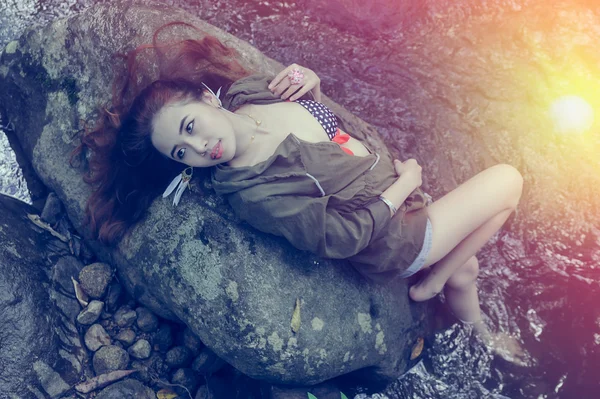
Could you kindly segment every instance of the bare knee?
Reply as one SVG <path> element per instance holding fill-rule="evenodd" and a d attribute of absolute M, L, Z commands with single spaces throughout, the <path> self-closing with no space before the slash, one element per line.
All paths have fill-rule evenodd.
<path fill-rule="evenodd" d="M 492 167 L 501 171 L 502 180 L 507 191 L 506 192 L 507 207 L 511 209 L 516 209 L 521 198 L 523 186 L 523 178 L 520 172 L 514 166 L 507 164 L 499 164 Z"/>
<path fill-rule="evenodd" d="M 469 260 L 462 265 L 459 269 L 454 272 L 447 282 L 450 287 L 459 289 L 471 284 L 474 283 L 478 276 L 479 272 L 479 264 L 478 259 L 473 255 Z"/>

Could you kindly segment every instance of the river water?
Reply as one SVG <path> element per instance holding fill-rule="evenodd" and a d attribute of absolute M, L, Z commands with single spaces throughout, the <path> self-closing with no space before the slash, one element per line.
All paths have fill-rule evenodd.
<path fill-rule="evenodd" d="M 164 2 L 178 5 L 259 48 L 265 54 L 286 64 L 295 62 L 315 70 L 322 80 L 322 92 L 377 128 L 397 159 L 416 158 L 423 167 L 424 188 L 437 199 L 482 169 L 498 163 L 508 163 L 518 168 L 525 178 L 524 193 L 518 210 L 478 254 L 482 271 L 478 282 L 485 319 L 492 329 L 516 336 L 531 356 L 529 367 L 518 367 L 497 358 L 491 358 L 468 329 L 441 315 L 442 326 L 427 346 L 427 358 L 385 392 L 372 393 L 367 386 L 357 398 L 598 398 L 600 390 L 600 328 L 599 287 L 600 233 L 598 229 L 600 178 L 598 121 L 582 134 L 560 134 L 555 131 L 548 110 L 553 100 L 564 95 L 579 95 L 600 111 L 600 2 L 573 0 L 371 0 L 229 1 L 198 0 Z M 26 28 L 83 10 L 94 2 L 87 0 L 22 1 L 0 0 L 0 46 L 15 38 Z M 4 136 L 0 134 L 0 191 L 28 200 L 27 190 Z M 443 298 L 439 298 L 440 314 L 445 314 Z"/>

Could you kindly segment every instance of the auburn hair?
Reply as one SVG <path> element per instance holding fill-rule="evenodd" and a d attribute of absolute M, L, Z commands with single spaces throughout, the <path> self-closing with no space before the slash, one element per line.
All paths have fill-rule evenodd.
<path fill-rule="evenodd" d="M 220 86 L 226 93 L 233 82 L 251 74 L 236 61 L 238 54 L 234 49 L 227 47 L 214 36 L 206 35 L 201 39 L 188 39 L 158 44 L 157 37 L 160 31 L 172 25 L 185 25 L 202 32 L 198 27 L 182 22 L 172 22 L 159 27 L 154 33 L 152 43 L 141 45 L 128 52 L 114 54 L 125 61 L 125 71 L 120 75 L 116 75 L 112 87 L 112 105 L 100 107 L 98 121 L 93 129 L 85 129 L 79 145 L 72 151 L 70 159 L 71 166 L 74 158 L 87 159 L 87 168 L 82 179 L 92 186 L 92 193 L 86 204 L 84 222 L 92 236 L 106 245 L 115 245 L 123 236 L 128 228 L 143 217 L 152 202 L 186 166 L 167 157 L 154 148 L 150 140 L 153 118 L 164 105 L 176 101 L 199 100 L 205 88 L 202 83 L 215 90 Z M 152 81 L 150 76 L 157 74 L 137 58 L 143 50 L 154 50 L 158 60 L 158 78 Z"/>

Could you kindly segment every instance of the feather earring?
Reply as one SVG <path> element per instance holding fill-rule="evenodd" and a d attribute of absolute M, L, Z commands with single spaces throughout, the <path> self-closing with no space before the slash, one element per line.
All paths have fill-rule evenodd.
<path fill-rule="evenodd" d="M 164 199 L 168 196 L 175 190 L 176 190 L 173 202 L 173 205 L 178 205 L 181 197 L 186 188 L 189 187 L 189 181 L 191 180 L 193 173 L 193 167 L 188 167 L 175 177 L 166 189 L 162 196 Z"/>
<path fill-rule="evenodd" d="M 211 94 L 213 94 L 219 102 L 219 108 L 222 108 L 222 103 L 219 97 L 220 93 L 222 87 L 219 87 L 216 94 L 204 83 L 202 82 L 203 85 L 208 89 Z"/>

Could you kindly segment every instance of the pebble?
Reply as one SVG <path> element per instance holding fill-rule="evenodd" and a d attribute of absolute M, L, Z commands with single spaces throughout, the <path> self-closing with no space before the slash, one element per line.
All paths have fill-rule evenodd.
<path fill-rule="evenodd" d="M 178 384 L 182 385 L 186 387 L 190 393 L 194 393 L 200 384 L 199 374 L 189 368 L 179 368 L 173 375 L 171 382 L 173 384 Z M 185 392 L 180 392 L 180 396 L 186 397 Z"/>
<path fill-rule="evenodd" d="M 152 339 L 154 350 L 160 352 L 164 353 L 172 346 L 173 342 L 172 329 L 169 324 L 161 324 L 158 328 Z"/>
<path fill-rule="evenodd" d="M 137 359 L 147 359 L 150 355 L 151 351 L 151 347 L 149 342 L 145 339 L 141 339 L 136 342 L 132 346 L 128 348 L 128 353 L 133 357 Z"/>
<path fill-rule="evenodd" d="M 99 392 L 95 399 L 124 399 L 128 398 L 143 399 L 156 399 L 156 395 L 153 390 L 133 378 L 130 378 L 110 385 Z"/>
<path fill-rule="evenodd" d="M 97 262 L 84 267 L 79 274 L 79 280 L 84 291 L 92 298 L 98 299 L 103 297 L 105 293 L 112 276 L 112 269 L 108 264 Z"/>
<path fill-rule="evenodd" d="M 122 306 L 117 310 L 113 316 L 116 324 L 121 328 L 128 327 L 132 326 L 135 321 L 137 317 L 136 312 L 127 306 Z"/>
<path fill-rule="evenodd" d="M 157 317 L 148 309 L 144 307 L 137 307 L 136 310 L 137 318 L 136 323 L 140 330 L 144 332 L 154 332 L 157 328 L 159 323 Z"/>
<path fill-rule="evenodd" d="M 184 346 L 176 346 L 171 349 L 166 353 L 165 360 L 166 364 L 173 368 L 179 367 L 183 367 L 187 366 L 190 362 L 192 358 L 190 350 Z"/>
<path fill-rule="evenodd" d="M 130 346 L 135 340 L 136 336 L 135 332 L 131 329 L 127 328 L 128 329 L 122 329 L 115 337 L 115 339 L 121 342 L 126 346 Z"/>
<path fill-rule="evenodd" d="M 188 327 L 186 327 L 183 332 L 182 341 L 183 341 L 183 345 L 187 347 L 191 352 L 194 357 L 199 353 L 202 348 L 203 344 L 197 335 Z"/>
<path fill-rule="evenodd" d="M 40 216 L 47 224 L 54 225 L 58 221 L 61 216 L 62 209 L 62 205 L 58 197 L 54 192 L 50 192 L 47 197 L 44 207 Z"/>
<path fill-rule="evenodd" d="M 93 324 L 86 332 L 84 338 L 85 344 L 88 349 L 93 352 L 97 351 L 100 347 L 112 344 L 111 343 L 111 339 L 109 335 L 103 327 L 99 324 Z"/>
<path fill-rule="evenodd" d="M 78 322 L 83 325 L 89 325 L 95 323 L 98 319 L 103 310 L 104 304 L 102 301 L 93 300 L 89 302 L 87 307 L 81 311 L 77 317 Z"/>
<path fill-rule="evenodd" d="M 75 295 L 73 283 L 70 277 L 76 278 L 84 266 L 77 258 L 70 256 L 64 256 L 59 259 L 52 270 L 52 280 L 58 283 L 62 289 L 70 294 Z"/>
<path fill-rule="evenodd" d="M 207 347 L 204 347 L 198 356 L 194 360 L 191 366 L 193 370 L 205 375 L 207 374 L 211 374 L 217 371 L 227 364 L 224 360 L 217 356 L 212 350 Z"/>
<path fill-rule="evenodd" d="M 97 375 L 116 370 L 126 369 L 129 362 L 129 354 L 123 349 L 114 345 L 102 346 L 98 351 L 96 351 L 93 357 L 93 367 Z"/>

